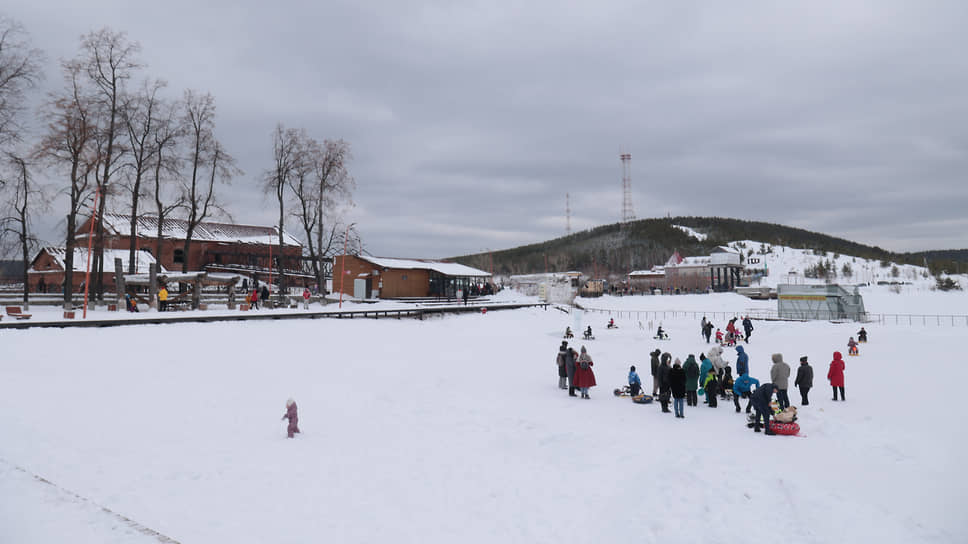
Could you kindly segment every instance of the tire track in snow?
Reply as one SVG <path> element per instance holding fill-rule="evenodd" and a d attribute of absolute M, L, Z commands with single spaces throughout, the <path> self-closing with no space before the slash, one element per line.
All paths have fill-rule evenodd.
<path fill-rule="evenodd" d="M 152 537 L 165 544 L 180 544 L 180 542 L 141 524 L 129 518 L 76 493 L 70 490 L 66 489 L 51 481 L 5 459 L 0 458 L 0 462 L 5 464 L 11 468 L 21 472 L 32 478 L 35 481 L 47 485 L 61 493 L 71 496 L 78 501 L 92 506 L 114 518 L 131 529 L 147 536 Z"/>

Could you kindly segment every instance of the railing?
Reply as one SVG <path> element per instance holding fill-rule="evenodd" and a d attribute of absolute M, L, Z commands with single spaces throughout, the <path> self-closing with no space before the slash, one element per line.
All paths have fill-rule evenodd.
<path fill-rule="evenodd" d="M 748 316 L 752 319 L 798 321 L 820 320 L 840 322 L 852 320 L 834 315 L 801 315 L 796 317 L 780 316 L 779 312 L 772 310 L 750 309 L 737 312 L 682 310 L 618 310 L 598 308 L 580 308 L 586 311 L 611 315 L 617 318 L 626 318 L 640 321 L 674 319 L 688 319 L 699 320 L 704 316 L 709 320 L 726 322 L 734 317 Z M 883 325 L 924 326 L 968 326 L 968 315 L 932 314 L 884 314 L 866 313 L 860 323 L 875 323 Z"/>

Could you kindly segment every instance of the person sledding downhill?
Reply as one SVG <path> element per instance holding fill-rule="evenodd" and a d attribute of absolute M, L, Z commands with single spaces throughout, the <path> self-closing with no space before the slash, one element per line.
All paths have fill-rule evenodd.
<path fill-rule="evenodd" d="M 851 335 L 847 344 L 848 346 L 848 355 L 855 356 L 859 355 L 858 344 Z"/>
<path fill-rule="evenodd" d="M 656 334 L 655 339 L 669 339 L 669 336 L 667 332 L 663 329 L 661 324 L 660 324 L 657 329 L 657 333 Z"/>
<path fill-rule="evenodd" d="M 571 339 L 575 336 L 574 335 L 570 327 L 571 326 L 567 327 L 566 326 L 566 330 L 564 336 L 565 339 Z"/>
<path fill-rule="evenodd" d="M 867 332 L 864 327 L 861 327 L 860 332 L 859 330 L 857 334 L 859 343 L 867 343 Z"/>
<path fill-rule="evenodd" d="M 610 318 L 608 323 L 607 324 L 607 328 L 611 329 L 614 328 L 618 328 L 616 324 L 615 323 L 614 318 Z"/>
<path fill-rule="evenodd" d="M 586 329 L 583 334 L 583 338 L 586 340 L 594 339 L 594 337 L 592 333 L 592 329 L 590 325 L 586 328 Z"/>

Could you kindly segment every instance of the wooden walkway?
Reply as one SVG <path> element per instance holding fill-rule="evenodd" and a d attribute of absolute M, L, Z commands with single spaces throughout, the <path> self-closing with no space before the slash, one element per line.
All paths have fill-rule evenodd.
<path fill-rule="evenodd" d="M 331 318 L 344 319 L 414 318 L 421 319 L 434 315 L 465 313 L 480 313 L 483 307 L 490 311 L 537 307 L 547 309 L 548 303 L 497 303 L 484 305 L 456 305 L 387 309 L 330 310 L 313 312 L 309 311 L 273 310 L 265 312 L 239 312 L 235 314 L 212 314 L 206 315 L 206 311 L 195 311 L 186 315 L 181 312 L 150 312 L 141 316 L 122 319 L 82 319 L 50 321 L 38 321 L 26 320 L 10 322 L 0 322 L 0 330 L 11 329 L 45 328 L 106 327 L 151 324 L 193 323 L 206 323 L 230 321 L 246 321 Z"/>

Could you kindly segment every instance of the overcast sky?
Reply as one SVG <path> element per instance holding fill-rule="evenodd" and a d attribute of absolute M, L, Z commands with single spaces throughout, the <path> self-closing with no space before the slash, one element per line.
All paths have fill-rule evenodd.
<path fill-rule="evenodd" d="M 272 225 L 277 214 L 258 188 L 258 180 L 271 163 L 271 132 L 277 123 L 304 128 L 317 139 L 344 138 L 353 146 L 352 173 L 358 184 L 349 220 L 357 223 L 371 255 L 407 257 L 444 257 L 536 242 L 565 235 L 566 193 L 570 194 L 572 231 L 620 221 L 622 208 L 620 147 L 632 154 L 633 209 L 638 218 L 685 214 L 769 221 L 813 230 L 896 251 L 968 247 L 968 1 L 707 2 L 417 1 L 212 2 L 48 1 L 10 2 L 0 11 L 22 23 L 48 58 L 46 88 L 59 88 L 58 60 L 77 55 L 80 35 L 107 25 L 141 43 L 146 75 L 167 80 L 173 97 L 186 87 L 210 92 L 216 97 L 218 135 L 246 173 L 225 189 L 224 198 L 238 223 Z"/>

